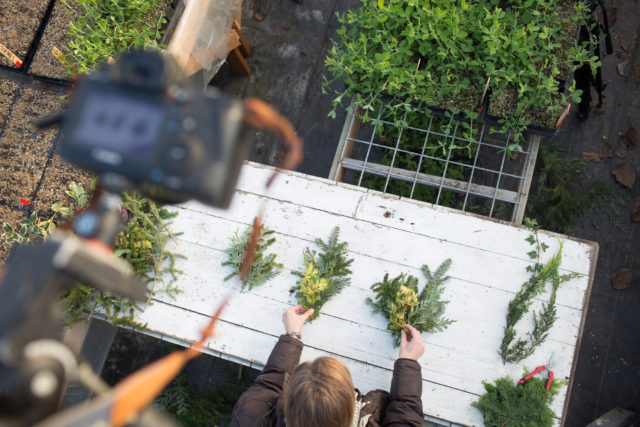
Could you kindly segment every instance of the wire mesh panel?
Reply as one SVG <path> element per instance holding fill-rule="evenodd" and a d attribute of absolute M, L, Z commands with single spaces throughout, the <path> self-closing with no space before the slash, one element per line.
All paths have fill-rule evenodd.
<path fill-rule="evenodd" d="M 389 105 L 381 104 L 377 110 L 370 113 L 368 121 L 363 121 L 358 114 L 350 114 L 347 118 L 330 177 L 336 180 L 380 191 L 518 223 L 522 221 L 539 143 L 539 136 L 531 135 L 525 138 L 522 152 L 508 154 L 506 148 L 513 143 L 512 135 L 500 131 L 500 127 L 482 121 L 464 120 L 430 111 L 422 113 L 397 112 Z"/>

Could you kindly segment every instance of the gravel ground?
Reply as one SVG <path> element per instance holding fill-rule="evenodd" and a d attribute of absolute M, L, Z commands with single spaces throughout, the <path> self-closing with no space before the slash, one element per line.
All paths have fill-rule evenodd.
<path fill-rule="evenodd" d="M 53 128 L 42 130 L 36 129 L 32 121 L 61 109 L 63 102 L 57 93 L 50 91 L 42 91 L 27 87 L 20 89 L 19 97 L 16 101 L 11 115 L 6 123 L 0 143 L 0 181 L 4 183 L 0 190 L 0 203 L 6 206 L 12 206 L 17 204 L 20 198 L 32 199 L 42 174 L 57 130 Z"/>
<path fill-rule="evenodd" d="M 61 50 L 73 39 L 68 33 L 68 24 L 77 18 L 76 12 L 59 1 L 55 5 L 46 27 L 30 68 L 29 73 L 34 75 L 60 79 L 69 79 L 65 66 L 52 55 L 52 49 L 55 47 Z"/>
<path fill-rule="evenodd" d="M 46 12 L 50 0 L 2 0 L 0 18 L 0 42 L 22 60 L 24 61 L 35 35 Z M 15 64 L 4 56 L 0 54 L 0 64 L 17 68 Z"/>
<path fill-rule="evenodd" d="M 65 193 L 64 192 L 72 181 L 82 184 L 87 192 L 94 177 L 95 176 L 90 173 L 73 166 L 67 162 L 55 151 L 46 168 L 46 171 L 36 197 L 32 204 L 37 211 L 46 216 L 52 204 L 61 200 Z"/>
<path fill-rule="evenodd" d="M 0 126 L 4 126 L 4 124 L 10 109 L 16 92 L 19 87 L 17 83 L 10 81 L 0 80 Z M 1 129 L 0 134 L 1 136 Z"/>

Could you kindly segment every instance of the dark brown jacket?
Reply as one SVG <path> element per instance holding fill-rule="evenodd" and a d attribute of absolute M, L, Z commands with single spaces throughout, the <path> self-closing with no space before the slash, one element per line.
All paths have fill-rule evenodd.
<path fill-rule="evenodd" d="M 265 367 L 262 372 L 240 398 L 234 408 L 231 426 L 285 426 L 282 404 L 278 405 L 280 395 L 283 390 L 287 376 L 292 374 L 298 365 L 303 345 L 302 341 L 290 336 L 282 335 L 272 351 Z M 421 396 L 422 392 L 421 366 L 415 361 L 407 359 L 398 359 L 395 363 L 390 393 L 388 397 L 379 398 L 380 394 L 376 394 L 376 403 L 375 414 L 366 425 L 399 426 L 422 426 L 423 417 Z M 375 395 L 370 392 L 364 398 Z"/>

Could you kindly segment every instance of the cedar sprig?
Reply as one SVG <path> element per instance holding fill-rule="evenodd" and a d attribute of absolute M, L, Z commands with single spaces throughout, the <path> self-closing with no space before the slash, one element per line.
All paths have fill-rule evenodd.
<path fill-rule="evenodd" d="M 365 302 L 372 307 L 374 313 L 383 313 L 389 321 L 387 327 L 395 338 L 395 347 L 400 344 L 400 333 L 406 322 L 421 332 L 438 332 L 447 328 L 454 321 L 443 317 L 448 301 L 441 300 L 444 289 L 444 283 L 449 277 L 445 275 L 451 265 L 451 259 L 446 259 L 433 274 L 427 265 L 422 265 L 422 271 L 427 281 L 422 291 L 418 293 L 418 279 L 413 276 L 403 273 L 393 279 L 389 279 L 389 273 L 385 274 L 383 281 L 374 284 L 371 288 L 375 294 L 375 300 L 368 297 Z"/>
<path fill-rule="evenodd" d="M 485 392 L 478 401 L 471 404 L 483 414 L 484 424 L 488 427 L 501 427 L 507 425 L 519 426 L 521 425 L 546 427 L 554 425 L 555 419 L 555 414 L 549 407 L 553 397 L 558 394 L 565 381 L 554 380 L 548 390 L 545 389 L 547 382 L 546 378 L 533 377 L 523 384 L 519 384 L 508 376 L 496 380 L 494 384 L 484 382 Z M 526 370 L 523 376 L 527 375 Z"/>
<path fill-rule="evenodd" d="M 530 356 L 540 344 L 544 342 L 548 336 L 551 328 L 557 319 L 556 301 L 557 291 L 561 284 L 577 276 L 577 274 L 570 274 L 560 275 L 559 271 L 562 255 L 563 244 L 561 241 L 559 251 L 545 264 L 540 263 L 541 254 L 548 249 L 548 245 L 540 242 L 538 236 L 539 227 L 536 221 L 526 219 L 526 224 L 533 232 L 525 240 L 535 248 L 527 254 L 536 262 L 533 266 L 527 266 L 527 271 L 531 273 L 529 280 L 523 284 L 521 289 L 509 303 L 504 333 L 499 352 L 504 363 L 520 361 Z M 535 298 L 545 292 L 547 285 L 552 286 L 549 298 L 542 306 L 541 310 L 533 313 L 533 329 L 527 333 L 527 338 L 518 337 L 515 326 L 529 310 Z"/>
<path fill-rule="evenodd" d="M 349 267 L 354 260 L 347 257 L 347 242 L 339 242 L 339 227 L 334 227 L 327 242 L 319 238 L 314 241 L 321 251 L 319 252 L 305 248 L 303 256 L 305 271 L 297 271 L 291 272 L 300 278 L 294 288 L 298 302 L 306 309 L 314 308 L 314 313 L 309 320 L 311 321 L 317 318 L 321 308 L 328 300 L 342 291 L 350 282 L 350 276 L 352 272 Z"/>
<path fill-rule="evenodd" d="M 276 276 L 281 272 L 283 265 L 275 261 L 277 256 L 275 253 L 267 253 L 267 249 L 275 242 L 274 231 L 263 225 L 261 225 L 259 230 L 258 247 L 256 251 L 254 261 L 246 277 L 242 280 L 241 291 L 248 287 L 249 290 L 256 286 L 260 286 Z M 246 255 L 246 250 L 252 231 L 252 225 L 249 225 L 240 236 L 237 229 L 231 239 L 231 246 L 224 251 L 228 256 L 227 261 L 223 262 L 221 266 L 228 266 L 232 267 L 233 271 L 223 279 L 226 281 L 237 275 L 240 277 L 240 271 Z"/>

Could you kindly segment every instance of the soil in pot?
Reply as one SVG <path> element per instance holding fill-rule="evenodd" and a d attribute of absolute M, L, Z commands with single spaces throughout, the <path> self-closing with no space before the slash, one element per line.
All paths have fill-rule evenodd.
<path fill-rule="evenodd" d="M 49 5 L 49 0 L 3 0 L 1 5 L 0 22 L 0 42 L 10 51 L 18 57 L 21 61 L 25 60 L 30 47 Z M 14 62 L 0 54 L 0 64 L 15 68 L 19 68 Z"/>
<path fill-rule="evenodd" d="M 20 198 L 28 199 L 32 198 L 42 175 L 57 131 L 55 128 L 37 129 L 32 122 L 62 109 L 63 101 L 57 92 L 39 90 L 28 87 L 21 88 L 10 115 L 5 125 L 3 134 L 0 140 L 0 181 L 4 183 L 0 191 L 0 204 L 11 206 L 17 205 Z"/>

